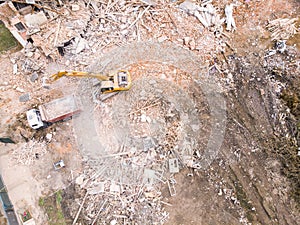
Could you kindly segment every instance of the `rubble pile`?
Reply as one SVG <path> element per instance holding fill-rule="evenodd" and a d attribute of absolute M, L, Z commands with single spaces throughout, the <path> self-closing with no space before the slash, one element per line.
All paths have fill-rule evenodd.
<path fill-rule="evenodd" d="M 39 64 L 47 65 L 43 56 L 55 61 L 64 59 L 63 63 L 67 66 L 83 68 L 89 65 L 91 61 L 96 59 L 107 50 L 111 47 L 126 45 L 128 42 L 148 40 L 154 38 L 161 42 L 168 40 L 188 47 L 193 50 L 200 49 L 201 39 L 194 33 L 189 31 L 194 29 L 188 25 L 189 21 L 184 19 L 181 11 L 195 16 L 203 26 L 213 32 L 218 39 L 220 36 L 227 37 L 223 30 L 224 21 L 228 24 L 226 30 L 230 31 L 236 28 L 232 15 L 233 3 L 224 10 L 215 7 L 211 1 L 202 1 L 200 5 L 190 1 L 185 1 L 179 4 L 177 2 L 170 4 L 165 8 L 165 3 L 158 1 L 131 1 L 119 0 L 114 2 L 108 1 L 88 1 L 88 3 L 77 1 L 66 2 L 58 1 L 58 4 L 54 2 L 46 2 L 38 1 L 34 4 L 20 5 L 17 3 L 4 3 L 0 9 L 4 12 L 10 11 L 15 14 L 15 20 L 5 19 L 5 23 L 11 31 L 15 31 L 18 26 L 22 32 L 19 38 L 23 45 L 27 50 L 24 52 L 26 57 L 35 61 L 39 60 Z M 21 24 L 14 27 L 9 24 Z M 221 18 L 225 11 L 226 18 Z M 187 35 L 188 31 L 193 37 Z M 180 39 L 176 38 L 179 33 Z M 217 38 L 214 42 L 218 43 Z M 197 29 L 201 29 L 200 25 Z"/>
<path fill-rule="evenodd" d="M 92 174 L 85 174 L 77 177 L 76 182 L 83 190 L 82 199 L 77 199 L 77 205 L 83 205 L 84 207 L 80 209 L 84 219 L 90 224 L 95 224 L 100 223 L 109 224 L 126 223 L 124 224 L 138 223 L 144 224 L 148 223 L 155 224 L 160 224 L 167 220 L 169 214 L 163 210 L 162 204 L 164 204 L 158 185 L 153 183 L 152 184 L 142 183 L 139 185 L 128 185 L 113 181 L 114 180 L 105 180 L 97 178 Z M 72 210 L 72 217 L 76 220 L 78 211 Z M 74 209 L 78 209 L 78 207 L 74 207 Z M 92 172 L 97 173 L 97 170 Z"/>
<path fill-rule="evenodd" d="M 106 100 L 94 113 L 99 141 L 103 147 L 97 146 L 97 159 L 86 158 L 86 166 L 83 175 L 77 179 L 77 183 L 83 190 L 82 197 L 87 195 L 84 206 L 81 210 L 84 218 L 92 224 L 97 220 L 104 223 L 109 223 L 113 221 L 128 223 L 136 222 L 143 223 L 159 224 L 169 217 L 163 209 L 163 204 L 170 204 L 162 198 L 162 190 L 167 188 L 170 197 L 176 195 L 176 183 L 175 174 L 185 167 L 198 168 L 198 161 L 202 150 L 197 138 L 201 136 L 204 140 L 208 133 L 207 128 L 203 126 L 205 122 L 200 123 L 197 114 L 194 110 L 195 103 L 187 97 L 187 93 L 191 88 L 193 81 L 184 73 L 174 73 L 174 69 L 157 65 L 149 64 L 153 71 L 147 69 L 152 76 L 148 77 L 141 72 L 136 74 L 140 81 L 133 86 L 130 92 L 123 93 L 116 98 Z M 165 81 L 173 79 L 186 84 L 184 86 L 185 92 Z M 81 151 L 83 155 L 91 154 L 91 146 L 87 149 Z M 161 80 L 154 76 L 162 76 L 159 71 L 163 71 L 165 79 Z M 79 199 L 76 210 L 83 200 Z M 73 218 L 77 212 L 73 210 Z M 199 106 L 199 110 L 205 110 Z M 209 124 L 209 118 L 205 119 Z"/>
<path fill-rule="evenodd" d="M 274 40 L 286 40 L 290 38 L 292 36 L 296 34 L 299 30 L 296 26 L 296 22 L 298 21 L 298 18 L 291 18 L 293 19 L 285 18 L 278 18 L 268 22 L 267 28 L 271 33 L 271 39 Z"/>
<path fill-rule="evenodd" d="M 34 140 L 30 140 L 30 141 L 25 144 L 25 145 L 15 149 L 12 153 L 14 161 L 15 161 L 20 164 L 25 165 L 32 165 L 34 162 L 47 153 L 47 146 L 46 142 L 38 142 Z"/>
<path fill-rule="evenodd" d="M 211 27 L 213 32 L 215 32 L 219 33 L 223 31 L 222 25 L 225 21 L 225 19 L 221 19 L 220 16 L 220 12 L 217 12 L 217 9 L 212 5 L 212 1 L 204 1 L 199 5 L 191 1 L 183 1 L 179 6 L 180 9 L 196 17 L 202 24 L 205 28 Z"/>

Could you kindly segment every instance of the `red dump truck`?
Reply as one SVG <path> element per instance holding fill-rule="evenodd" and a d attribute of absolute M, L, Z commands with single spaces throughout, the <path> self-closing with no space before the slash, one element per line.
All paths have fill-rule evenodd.
<path fill-rule="evenodd" d="M 62 98 L 56 99 L 48 103 L 39 106 L 38 109 L 31 109 L 26 112 L 27 120 L 31 128 L 36 129 L 46 127 L 53 123 L 70 118 L 74 115 L 79 113 L 81 110 L 81 105 L 78 100 L 74 95 L 70 95 Z"/>

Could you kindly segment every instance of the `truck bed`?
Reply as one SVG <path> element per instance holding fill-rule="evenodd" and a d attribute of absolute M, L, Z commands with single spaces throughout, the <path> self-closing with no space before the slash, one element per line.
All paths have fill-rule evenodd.
<path fill-rule="evenodd" d="M 40 110 L 42 120 L 44 121 L 53 123 L 67 118 L 72 116 L 75 114 L 79 113 L 81 110 L 79 103 L 74 95 L 70 95 L 62 98 L 56 99 L 48 103 L 39 106 L 39 112 Z"/>

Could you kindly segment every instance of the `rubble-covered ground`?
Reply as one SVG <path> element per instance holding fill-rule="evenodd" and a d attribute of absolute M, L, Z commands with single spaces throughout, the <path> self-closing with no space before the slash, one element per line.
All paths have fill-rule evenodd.
<path fill-rule="evenodd" d="M 297 0 L 235 1 L 156 1 L 152 0 L 130 1 L 61 1 L 48 2 L 36 1 L 39 7 L 48 17 L 47 23 L 37 28 L 31 27 L 33 43 L 28 43 L 22 51 L 11 50 L 1 54 L 0 111 L 1 137 L 11 137 L 17 144 L 1 144 L 0 170 L 17 214 L 29 210 L 37 224 L 269 224 L 298 224 L 300 201 L 299 168 L 300 164 L 299 147 L 299 18 L 300 6 Z M 27 124 L 25 112 L 31 108 L 69 94 L 74 94 L 81 100 L 83 111 L 71 120 L 59 122 L 41 130 L 34 131 Z M 49 75 L 63 69 L 106 73 L 119 69 L 126 69 L 131 73 L 133 86 L 129 91 L 119 93 L 103 102 L 97 99 L 98 90 L 93 79 L 63 78 L 51 84 Z M 53 170 L 53 163 L 61 159 L 65 161 L 66 167 L 58 171 Z M 231 12 L 234 20 L 228 16 Z"/>

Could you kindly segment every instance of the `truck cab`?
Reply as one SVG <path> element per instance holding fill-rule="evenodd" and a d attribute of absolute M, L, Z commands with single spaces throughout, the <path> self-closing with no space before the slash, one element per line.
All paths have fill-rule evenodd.
<path fill-rule="evenodd" d="M 26 112 L 27 120 L 29 124 L 30 127 L 34 129 L 38 129 L 44 127 L 45 124 L 44 123 L 41 118 L 41 114 L 40 114 L 39 110 L 35 109 L 31 109 Z"/>

